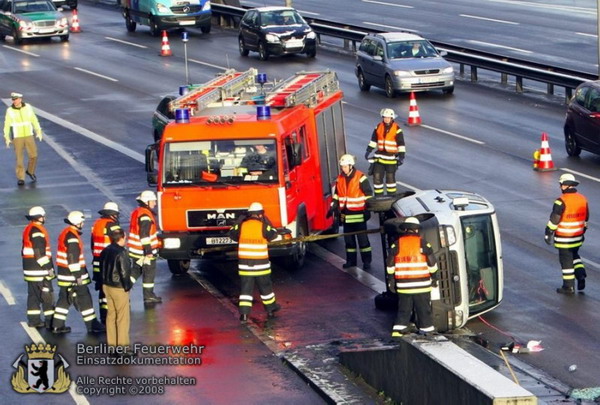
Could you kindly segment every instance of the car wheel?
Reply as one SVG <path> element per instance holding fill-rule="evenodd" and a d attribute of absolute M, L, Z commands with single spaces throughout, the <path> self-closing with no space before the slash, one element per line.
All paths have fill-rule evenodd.
<path fill-rule="evenodd" d="M 443 93 L 446 94 L 450 95 L 453 94 L 454 90 L 454 86 L 451 87 L 443 89 Z"/>
<path fill-rule="evenodd" d="M 394 98 L 395 96 L 395 91 L 394 89 L 392 80 L 390 76 L 388 75 L 386 75 L 385 80 L 385 92 L 387 97 L 390 98 Z"/>
<path fill-rule="evenodd" d="M 69 41 L 69 34 L 64 35 L 60 36 L 60 40 L 63 42 L 65 42 Z"/>
<path fill-rule="evenodd" d="M 576 138 L 574 132 L 571 127 L 565 127 L 565 147 L 568 155 L 574 157 L 580 156 L 582 150 L 577 143 Z"/>
<path fill-rule="evenodd" d="M 19 36 L 18 31 L 16 28 L 13 28 L 12 35 L 14 44 L 16 45 L 20 45 L 22 42 L 22 38 Z"/>
<path fill-rule="evenodd" d="M 367 83 L 363 73 L 361 69 L 360 71 L 359 69 L 357 77 L 358 79 L 358 84 L 361 91 L 369 91 L 370 87 L 371 87 L 370 84 Z"/>
<path fill-rule="evenodd" d="M 244 42 L 243 37 L 240 36 L 238 40 L 239 48 L 239 52 L 241 56 L 248 56 L 249 52 L 249 51 L 245 46 Z"/>
<path fill-rule="evenodd" d="M 157 22 L 155 17 L 151 15 L 150 20 L 150 32 L 153 37 L 158 37 L 160 34 L 160 29 Z"/>
<path fill-rule="evenodd" d="M 4 41 L 6 36 L 5 34 L 0 33 L 0 41 Z"/>
<path fill-rule="evenodd" d="M 211 31 L 211 25 L 205 25 L 200 27 L 202 33 L 205 34 L 209 34 Z"/>
<path fill-rule="evenodd" d="M 317 53 L 316 48 L 316 47 L 312 50 L 307 52 L 307 56 L 310 58 L 315 58 Z"/>
<path fill-rule="evenodd" d="M 190 267 L 190 260 L 167 260 L 168 266 L 172 274 L 177 275 L 181 275 L 187 273 Z"/>
<path fill-rule="evenodd" d="M 264 42 L 259 42 L 258 48 L 259 58 L 260 60 L 264 61 L 268 60 L 269 56 L 266 46 Z"/>
<path fill-rule="evenodd" d="M 127 13 L 125 16 L 125 21 L 126 27 L 128 32 L 135 32 L 137 25 L 137 24 L 130 16 L 128 12 Z"/>

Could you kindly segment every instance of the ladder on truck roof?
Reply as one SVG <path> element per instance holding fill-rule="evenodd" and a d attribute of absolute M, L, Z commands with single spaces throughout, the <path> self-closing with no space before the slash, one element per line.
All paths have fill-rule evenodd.
<path fill-rule="evenodd" d="M 257 70 L 252 68 L 244 72 L 238 72 L 233 69 L 230 69 L 208 82 L 171 101 L 171 106 L 173 110 L 181 108 L 189 108 L 194 111 L 202 110 L 212 103 L 224 101 L 228 98 L 236 97 L 248 88 L 255 86 L 255 78 L 257 74 Z"/>
<path fill-rule="evenodd" d="M 290 78 L 285 80 L 272 90 L 266 94 L 265 104 L 274 107 L 290 107 L 302 104 L 309 106 L 313 106 L 325 96 L 339 90 L 339 83 L 335 72 L 331 71 L 323 71 L 319 72 L 299 72 Z"/>

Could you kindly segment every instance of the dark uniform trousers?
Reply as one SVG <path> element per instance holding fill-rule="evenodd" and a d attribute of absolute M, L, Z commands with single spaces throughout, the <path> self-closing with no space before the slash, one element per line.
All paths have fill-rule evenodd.
<path fill-rule="evenodd" d="M 46 327 L 51 327 L 52 318 L 54 313 L 54 309 L 53 300 L 54 302 L 52 284 L 50 280 L 45 279 L 37 282 L 27 281 L 28 286 L 27 309 L 28 322 L 31 324 L 36 324 L 42 321 L 40 316 L 43 310 Z M 39 309 L 41 305 L 42 310 Z"/>
<path fill-rule="evenodd" d="M 368 236 L 366 233 L 356 235 L 344 235 L 346 254 L 346 259 L 348 263 L 356 265 L 357 261 L 357 244 L 356 239 L 358 239 L 358 247 L 360 250 L 362 262 L 369 265 L 372 261 L 372 253 Z M 360 222 L 348 223 L 343 223 L 344 232 L 348 233 L 367 230 L 367 224 L 365 220 Z"/>
<path fill-rule="evenodd" d="M 80 312 L 88 330 L 90 329 L 93 321 L 96 317 L 90 292 L 87 285 L 77 285 L 69 287 L 60 287 L 59 295 L 55 310 L 53 322 L 53 328 L 59 328 L 64 327 L 70 306 L 74 305 L 76 309 Z"/>
<path fill-rule="evenodd" d="M 382 195 L 384 194 L 384 176 L 385 178 L 385 187 L 387 190 L 387 194 L 390 195 L 395 194 L 397 190 L 397 185 L 395 175 L 397 168 L 397 164 L 383 164 L 376 161 L 373 165 L 373 184 L 374 192 L 375 196 Z"/>
<path fill-rule="evenodd" d="M 559 259 L 562 271 L 563 285 L 564 288 L 573 288 L 575 285 L 575 279 L 580 281 L 586 278 L 587 275 L 585 269 L 583 262 L 580 257 L 578 252 L 580 247 L 575 247 L 573 248 L 559 248 Z"/>
<path fill-rule="evenodd" d="M 130 322 L 130 300 L 129 293 L 122 288 L 103 285 L 103 289 L 107 300 L 108 309 L 106 323 L 107 342 L 109 346 L 127 346 L 130 342 L 129 338 Z"/>
<path fill-rule="evenodd" d="M 135 262 L 139 259 L 132 257 L 131 277 L 133 284 L 142 275 L 143 298 L 145 299 L 150 298 L 155 296 L 154 291 L 154 284 L 156 272 L 156 259 L 152 259 L 149 265 L 144 264 L 143 266 L 140 266 Z"/>
<path fill-rule="evenodd" d="M 408 294 L 406 293 L 398 293 L 398 310 L 395 325 L 408 325 L 410 321 L 414 307 L 417 319 L 417 323 L 421 329 L 427 329 L 426 332 L 432 331 L 433 319 L 431 305 L 431 295 L 429 291 L 425 293 Z M 398 330 L 399 332 L 403 332 L 405 330 Z"/>
<path fill-rule="evenodd" d="M 269 312 L 275 308 L 275 295 L 273 291 L 273 287 L 270 274 L 253 276 L 251 275 L 240 275 L 241 284 L 239 300 L 239 310 L 240 314 L 249 315 L 253 302 L 253 292 L 255 283 L 257 285 L 261 299 L 266 311 Z M 253 271 L 246 268 L 242 271 L 246 272 Z M 261 269 L 262 272 L 265 269 Z"/>

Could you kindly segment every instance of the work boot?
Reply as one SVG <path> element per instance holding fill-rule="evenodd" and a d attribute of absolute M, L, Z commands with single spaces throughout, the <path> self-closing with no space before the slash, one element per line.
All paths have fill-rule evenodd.
<path fill-rule="evenodd" d="M 585 288 L 585 278 L 582 278 L 577 280 L 577 290 L 579 291 L 583 291 Z"/>
<path fill-rule="evenodd" d="M 91 320 L 91 324 L 87 325 L 87 332 L 90 333 L 101 333 L 106 331 L 106 330 L 105 326 L 100 323 L 97 319 Z"/>
<path fill-rule="evenodd" d="M 153 293 L 147 297 L 145 298 L 144 299 L 144 303 L 147 304 L 162 303 L 162 298 L 157 296 Z"/>
<path fill-rule="evenodd" d="M 36 182 L 37 178 L 35 174 L 29 173 L 27 170 L 26 173 L 30 178 L 33 181 L 31 182 Z"/>
<path fill-rule="evenodd" d="M 46 319 L 45 322 L 45 328 L 50 331 L 52 330 L 52 318 L 48 319 Z"/>
<path fill-rule="evenodd" d="M 345 269 L 348 268 L 356 267 L 356 263 L 354 262 L 347 262 L 341 266 Z"/>
<path fill-rule="evenodd" d="M 52 329 L 52 333 L 55 334 L 71 333 L 71 328 L 66 326 L 61 326 L 63 327 L 55 327 Z"/>
<path fill-rule="evenodd" d="M 45 326 L 45 323 L 43 321 L 39 320 L 38 321 L 30 322 L 28 322 L 28 326 L 34 328 L 41 328 Z"/>
<path fill-rule="evenodd" d="M 241 314 L 239 318 L 240 322 L 244 324 L 248 321 L 248 314 Z"/>
<path fill-rule="evenodd" d="M 25 184 L 24 180 L 19 179 L 17 183 L 20 187 L 21 186 Z"/>
<path fill-rule="evenodd" d="M 274 318 L 275 316 L 275 312 L 279 311 L 281 308 L 281 306 L 277 303 L 276 302 L 268 312 L 267 314 L 268 318 Z"/>
<path fill-rule="evenodd" d="M 564 287 L 558 288 L 557 287 L 556 292 L 560 294 L 572 295 L 575 292 L 573 287 L 568 287 L 562 286 Z"/>

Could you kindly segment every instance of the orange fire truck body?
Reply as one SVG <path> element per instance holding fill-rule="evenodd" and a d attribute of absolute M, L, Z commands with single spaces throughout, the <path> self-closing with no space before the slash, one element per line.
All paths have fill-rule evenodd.
<path fill-rule="evenodd" d="M 334 227 L 334 218 L 326 216 L 331 202 L 332 185 L 338 173 L 337 158 L 346 151 L 342 107 L 342 95 L 334 72 L 301 72 L 269 89 L 265 83 L 259 88 L 255 82 L 256 71 L 252 69 L 246 72 L 228 72 L 206 85 L 195 88 L 172 102 L 178 116 L 177 120 L 168 124 L 159 143 L 150 146 L 147 152 L 147 166 L 152 182 L 156 180 L 158 195 L 158 214 L 162 243 L 160 255 L 168 260 L 171 271 L 177 274 L 188 269 L 189 260 L 200 256 L 199 249 L 234 245 L 227 235 L 230 227 L 244 215 L 252 202 L 260 202 L 274 227 L 287 230 L 279 238 L 294 238 L 319 233 Z M 284 256 L 288 266 L 298 267 L 302 265 L 306 249 L 305 242 L 296 242 L 269 249 L 271 256 Z M 154 152 L 158 148 L 158 171 L 154 171 Z M 224 249 L 216 254 L 236 251 Z"/>

